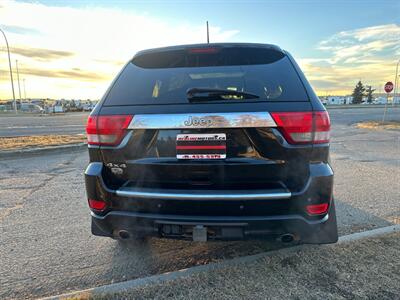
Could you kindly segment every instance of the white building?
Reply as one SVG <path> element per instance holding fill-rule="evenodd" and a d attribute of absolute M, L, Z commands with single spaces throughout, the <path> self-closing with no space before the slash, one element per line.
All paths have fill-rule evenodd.
<path fill-rule="evenodd" d="M 352 96 L 346 96 L 345 99 L 345 103 L 343 104 L 352 104 L 353 98 Z"/>
<path fill-rule="evenodd" d="M 346 104 L 346 98 L 342 96 L 328 96 L 327 99 L 327 103 L 325 104 L 330 105 L 339 105 Z"/>
<path fill-rule="evenodd" d="M 372 102 L 375 104 L 386 104 L 387 102 L 387 97 L 378 97 Z"/>

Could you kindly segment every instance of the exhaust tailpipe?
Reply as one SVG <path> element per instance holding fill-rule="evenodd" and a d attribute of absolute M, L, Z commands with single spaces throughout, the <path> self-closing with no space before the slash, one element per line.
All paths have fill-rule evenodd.
<path fill-rule="evenodd" d="M 288 233 L 281 235 L 279 238 L 279 240 L 283 243 L 289 243 L 293 242 L 295 238 L 293 234 Z"/>
<path fill-rule="evenodd" d="M 117 232 L 119 233 L 118 234 L 119 238 L 124 239 L 128 239 L 130 236 L 129 232 L 125 230 L 121 230 Z"/>

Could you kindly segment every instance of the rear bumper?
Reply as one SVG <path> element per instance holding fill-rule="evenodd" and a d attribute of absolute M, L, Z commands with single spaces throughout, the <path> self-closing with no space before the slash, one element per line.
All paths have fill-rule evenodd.
<path fill-rule="evenodd" d="M 266 191 L 247 191 L 235 192 L 223 191 L 208 193 L 195 193 L 172 190 L 167 191 L 159 191 L 138 189 L 112 190 L 105 186 L 102 176 L 102 163 L 91 163 L 85 172 L 85 176 L 88 198 L 110 200 L 110 209 L 103 213 L 92 212 L 92 231 L 95 235 L 108 236 L 115 236 L 119 230 L 125 230 L 135 236 L 153 236 L 177 238 L 192 238 L 194 228 L 200 226 L 207 227 L 208 239 L 242 239 L 256 236 L 279 235 L 287 233 L 293 234 L 305 243 L 331 243 L 337 241 L 337 231 L 335 210 L 333 200 L 331 200 L 333 180 L 333 173 L 328 164 L 320 164 L 310 165 L 310 177 L 304 189 L 295 193 L 286 190 Z M 310 217 L 303 213 L 301 209 L 311 198 L 314 204 L 327 196 L 331 204 L 328 213 L 323 216 Z M 209 213 L 186 213 L 182 207 L 190 206 L 190 202 L 195 206 L 200 203 L 205 206 L 210 206 Z M 279 203 L 287 203 L 287 213 L 280 211 L 275 214 L 270 208 L 266 214 L 261 213 L 268 206 L 274 207 Z M 114 206 L 115 202 L 124 203 L 125 207 L 132 206 L 137 207 L 137 211 L 129 211 L 122 206 Z M 233 213 L 236 206 L 242 209 L 241 214 Z M 226 207 L 226 211 L 217 210 L 220 206 Z"/>
<path fill-rule="evenodd" d="M 229 240 L 234 240 L 258 237 L 277 237 L 289 233 L 294 235 L 294 237 L 304 243 L 333 243 L 337 241 L 336 221 L 334 213 L 325 215 L 322 219 L 315 221 L 309 221 L 300 216 L 290 216 L 248 217 L 190 216 L 149 214 L 116 211 L 112 211 L 103 216 L 99 216 L 92 212 L 92 228 L 93 234 L 103 236 L 118 236 L 118 233 L 121 229 L 127 232 L 132 236 L 150 236 L 185 239 L 192 239 L 194 227 L 203 226 L 207 229 L 208 239 Z M 334 226 L 330 225 L 333 219 Z"/>

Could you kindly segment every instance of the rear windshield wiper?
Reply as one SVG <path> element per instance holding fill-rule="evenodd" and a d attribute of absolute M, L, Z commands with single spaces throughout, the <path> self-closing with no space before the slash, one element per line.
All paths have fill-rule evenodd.
<path fill-rule="evenodd" d="M 238 99 L 251 99 L 260 98 L 259 96 L 251 93 L 240 91 L 220 89 L 206 88 L 189 88 L 186 93 L 189 101 L 199 101 L 206 100 L 204 101 L 215 100 Z M 229 96 L 234 96 L 230 99 Z M 233 97 L 236 96 L 237 98 Z"/>

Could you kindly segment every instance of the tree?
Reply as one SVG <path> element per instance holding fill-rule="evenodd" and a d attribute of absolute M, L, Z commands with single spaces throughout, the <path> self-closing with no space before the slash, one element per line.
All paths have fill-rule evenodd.
<path fill-rule="evenodd" d="M 353 104 L 357 104 L 362 103 L 362 99 L 364 95 L 365 89 L 365 88 L 360 80 L 355 87 L 355 88 L 352 94 L 353 99 L 352 102 Z"/>
<path fill-rule="evenodd" d="M 372 89 L 372 86 L 367 86 L 366 92 L 367 100 L 368 103 L 372 103 L 373 99 L 372 94 L 376 89 Z"/>

